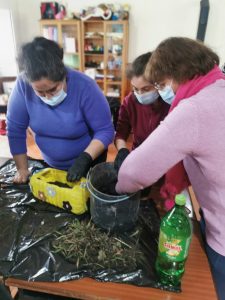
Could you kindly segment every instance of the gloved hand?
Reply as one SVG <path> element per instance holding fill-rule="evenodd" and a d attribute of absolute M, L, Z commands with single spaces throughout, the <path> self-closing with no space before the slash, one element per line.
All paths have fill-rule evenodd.
<path fill-rule="evenodd" d="M 81 177 L 85 177 L 90 168 L 93 161 L 92 157 L 86 152 L 82 152 L 75 160 L 74 164 L 69 168 L 67 176 L 67 180 L 70 181 L 76 181 L 81 179 Z"/>
<path fill-rule="evenodd" d="M 128 149 L 126 148 L 122 148 L 119 150 L 114 162 L 114 167 L 117 172 L 118 172 L 122 164 L 125 159 L 129 154 L 130 153 Z"/>

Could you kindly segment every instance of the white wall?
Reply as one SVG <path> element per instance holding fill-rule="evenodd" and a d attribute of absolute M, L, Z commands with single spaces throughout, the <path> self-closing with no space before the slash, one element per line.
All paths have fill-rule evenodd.
<path fill-rule="evenodd" d="M 195 37 L 197 28 L 199 12 L 199 0 L 125 0 L 117 1 L 107 0 L 102 2 L 109 3 L 127 3 L 131 6 L 129 25 L 130 23 L 129 34 L 129 61 L 131 61 L 138 55 L 150 50 L 153 50 L 162 39 L 172 35 L 183 35 L 191 37 Z M 85 6 L 90 5 L 94 5 L 100 3 L 102 1 L 92 0 L 86 0 L 78 1 L 68 0 L 68 4 L 69 10 L 79 10 Z"/>
<path fill-rule="evenodd" d="M 225 18 L 224 14 L 225 10 L 225 0 L 209 0 L 210 2 L 210 9 L 207 28 L 205 39 L 205 43 L 209 46 L 219 55 L 221 64 L 225 63 Z"/>
<path fill-rule="evenodd" d="M 19 19 L 19 15 L 18 13 L 16 0 L 0 0 L 0 8 L 3 9 L 10 9 L 12 16 L 14 28 L 16 44 L 18 45 L 20 42 L 20 32 Z M 4 28 L 0 28 L 0 30 L 4 30 Z"/>
<path fill-rule="evenodd" d="M 39 24 L 40 16 L 40 5 L 41 1 L 40 0 L 14 0 L 17 4 L 19 23 L 20 36 L 19 45 L 17 46 L 21 46 L 21 44 L 31 41 L 34 37 L 40 35 L 40 28 Z M 47 2 L 51 2 L 47 0 L 45 1 Z"/>
<path fill-rule="evenodd" d="M 107 0 L 104 1 L 100 0 L 68 0 L 60 3 L 64 4 L 67 3 L 68 12 L 74 11 L 78 11 L 88 5 L 95 5 L 101 3 L 127 3 L 131 5 L 130 18 L 129 41 L 129 61 L 131 61 L 137 56 L 146 51 L 153 50 L 162 39 L 171 36 L 186 36 L 195 38 L 197 33 L 198 21 L 200 10 L 200 0 L 123 0 L 119 1 Z M 35 36 L 40 34 L 38 21 L 40 18 L 40 4 L 41 0 L 0 0 L 0 8 L 2 3 L 12 7 L 17 16 L 15 19 L 17 39 L 19 47 L 23 43 L 29 41 Z M 221 58 L 221 62 L 225 62 L 225 23 L 224 18 L 225 4 L 225 0 L 210 0 L 210 11 L 205 41 L 205 43 L 214 49 L 218 53 Z"/>
<path fill-rule="evenodd" d="M 16 60 L 16 54 L 15 43 L 13 27 L 12 22 L 12 15 L 10 10 L 8 9 L 1 9 L 0 7 L 0 28 L 4 28 L 4 30 L 0 30 L 0 39 L 1 43 L 0 52 L 0 76 L 16 76 L 18 72 L 18 70 Z"/>

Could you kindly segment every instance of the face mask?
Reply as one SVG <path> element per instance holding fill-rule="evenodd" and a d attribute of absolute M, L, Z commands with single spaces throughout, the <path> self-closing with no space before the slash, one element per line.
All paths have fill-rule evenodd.
<path fill-rule="evenodd" d="M 157 91 L 153 91 L 147 92 L 143 94 L 138 94 L 138 93 L 134 91 L 134 94 L 140 104 L 147 105 L 154 103 L 157 99 L 158 99 L 159 95 Z"/>
<path fill-rule="evenodd" d="M 167 103 L 171 105 L 173 101 L 173 100 L 175 97 L 175 95 L 171 86 L 172 85 L 166 85 L 161 91 L 159 88 L 158 92 L 162 99 Z"/>
<path fill-rule="evenodd" d="M 55 106 L 59 104 L 64 100 L 67 95 L 67 93 L 62 89 L 58 94 L 49 99 L 48 99 L 45 97 L 43 97 L 39 96 L 42 101 L 48 105 L 53 106 Z"/>

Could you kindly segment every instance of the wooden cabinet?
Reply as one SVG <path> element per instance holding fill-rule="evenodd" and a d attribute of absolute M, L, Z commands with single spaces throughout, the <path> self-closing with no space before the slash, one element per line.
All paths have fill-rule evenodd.
<path fill-rule="evenodd" d="M 128 21 L 108 21 L 90 20 L 82 22 L 82 39 L 84 52 L 83 65 L 83 71 L 93 76 L 106 96 L 111 97 L 115 97 L 123 100 L 125 96 L 127 85 L 125 70 L 126 70 L 128 49 Z"/>
<path fill-rule="evenodd" d="M 96 80 L 106 97 L 114 97 L 123 100 L 126 94 L 127 86 L 126 72 L 128 49 L 128 21 L 114 21 L 92 20 L 83 21 L 75 20 L 40 20 L 41 32 L 44 37 L 51 39 L 59 43 L 64 49 L 64 61 L 66 65 L 84 72 L 89 76 Z"/>
<path fill-rule="evenodd" d="M 64 61 L 65 65 L 78 70 L 82 71 L 82 58 L 81 35 L 81 26 L 80 21 L 72 20 L 41 20 L 40 22 L 41 30 L 41 34 L 45 37 L 49 39 L 53 40 L 60 44 L 60 45 L 64 50 Z"/>
<path fill-rule="evenodd" d="M 104 84 L 105 71 L 104 66 L 104 21 L 86 21 L 82 22 L 82 36 L 83 58 L 83 71 L 91 77 L 94 78 L 104 93 L 105 95 Z"/>

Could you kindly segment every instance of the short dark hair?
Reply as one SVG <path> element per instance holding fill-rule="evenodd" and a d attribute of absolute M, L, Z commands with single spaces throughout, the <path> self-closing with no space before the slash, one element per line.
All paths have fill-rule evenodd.
<path fill-rule="evenodd" d="M 159 83 L 168 77 L 175 79 L 179 83 L 183 83 L 194 78 L 196 76 L 204 75 L 208 73 L 215 65 L 219 65 L 219 56 L 208 47 L 199 41 L 184 37 L 171 37 L 161 42 L 157 47 L 153 53 L 146 67 L 145 75 L 146 79 L 153 83 Z"/>
<path fill-rule="evenodd" d="M 36 37 L 33 41 L 26 44 L 22 46 L 18 61 L 20 70 L 23 71 L 26 78 L 29 82 L 37 81 L 43 78 L 47 78 L 52 81 L 56 82 L 64 79 L 66 74 L 66 70 L 63 61 L 63 49 L 55 42 L 47 39 L 43 37 Z"/>
<path fill-rule="evenodd" d="M 145 71 L 146 66 L 150 58 L 152 53 L 151 52 L 147 52 L 147 53 L 141 55 L 136 58 L 133 62 L 128 68 L 126 72 L 127 77 L 128 79 L 132 79 L 134 76 L 137 77 L 143 76 Z"/>

